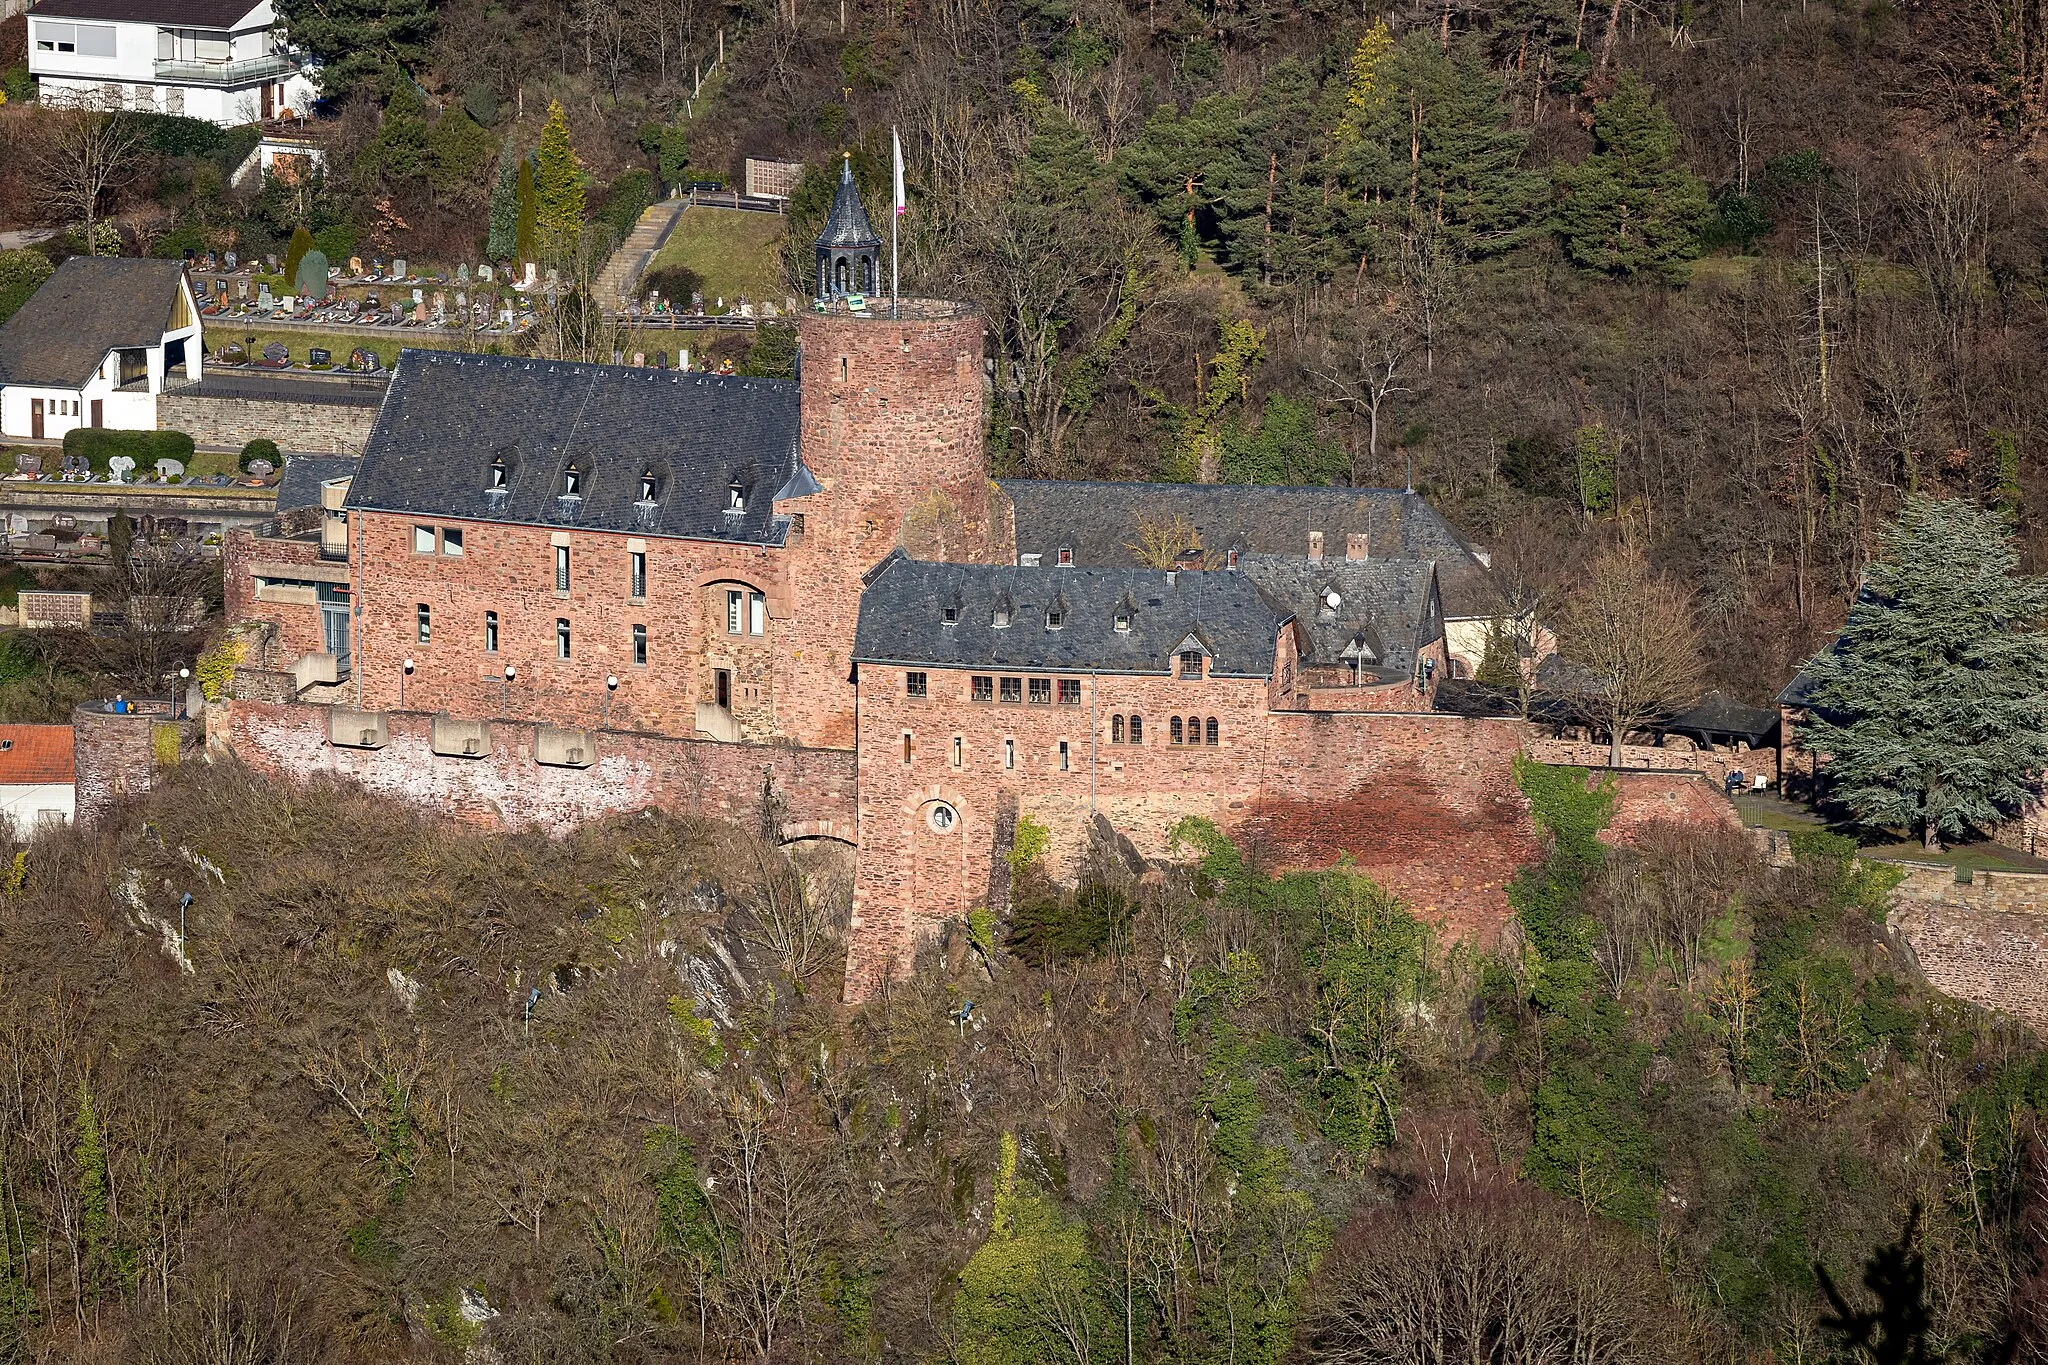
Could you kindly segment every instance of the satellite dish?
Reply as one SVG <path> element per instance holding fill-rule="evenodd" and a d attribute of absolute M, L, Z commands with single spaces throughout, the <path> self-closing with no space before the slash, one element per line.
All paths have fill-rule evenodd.
<path fill-rule="evenodd" d="M 125 482 L 127 474 L 135 468 L 135 460 L 131 457 L 123 455 L 110 458 L 108 465 L 110 476 L 114 482 Z"/>
<path fill-rule="evenodd" d="M 1342 599 L 1338 592 L 1334 588 L 1326 590 L 1324 598 L 1325 604 L 1330 610 L 1335 610 L 1341 605 Z"/>

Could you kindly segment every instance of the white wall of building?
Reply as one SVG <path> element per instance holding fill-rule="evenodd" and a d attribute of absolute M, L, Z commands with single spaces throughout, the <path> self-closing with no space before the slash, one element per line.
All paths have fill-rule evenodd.
<path fill-rule="evenodd" d="M 5 818 L 19 835 L 31 835 L 40 820 L 54 818 L 45 813 L 54 812 L 57 819 L 66 824 L 72 823 L 75 815 L 75 786 L 71 783 L 34 785 L 0 784 L 0 818 Z"/>
<path fill-rule="evenodd" d="M 124 107 L 201 118 L 228 126 L 256 121 L 265 115 L 263 92 L 270 87 L 270 115 L 307 111 L 318 93 L 314 80 L 297 68 L 256 79 L 227 65 L 260 61 L 274 51 L 276 18 L 270 0 L 260 0 L 229 31 L 189 29 L 172 23 L 114 22 L 30 16 L 29 65 L 43 98 L 116 96 Z M 217 73 L 195 78 L 188 73 L 158 72 L 160 59 L 181 65 L 218 66 Z"/>
<path fill-rule="evenodd" d="M 157 395 L 162 392 L 168 379 L 179 382 L 203 377 L 203 331 L 196 308 L 191 308 L 192 324 L 165 332 L 157 343 L 146 348 L 147 389 L 121 391 L 119 353 L 110 351 L 103 359 L 98 370 L 82 388 L 16 384 L 0 387 L 0 436 L 25 438 L 33 435 L 33 399 L 45 400 L 43 438 L 57 440 L 72 428 L 92 426 L 92 404 L 96 400 L 102 404 L 100 426 L 120 430 L 154 430 L 157 426 Z M 166 358 L 171 343 L 184 340 L 187 362 L 167 376 Z M 187 281 L 188 307 L 192 304 Z"/>

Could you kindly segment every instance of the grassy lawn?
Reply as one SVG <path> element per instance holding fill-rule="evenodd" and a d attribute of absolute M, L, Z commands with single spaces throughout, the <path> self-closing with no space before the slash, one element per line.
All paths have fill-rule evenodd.
<path fill-rule="evenodd" d="M 2048 872 L 2048 862 L 1986 840 L 1947 848 L 1940 853 L 1928 854 L 1917 840 L 1891 840 L 1887 835 L 1876 835 L 1858 847 L 1859 857 L 1882 861 L 1926 862 L 1974 870 Z M 1743 793 L 1733 799 L 1745 823 L 1751 827 L 1795 833 L 1830 830 L 1828 823 L 1809 807 L 1771 794 Z"/>
<path fill-rule="evenodd" d="M 731 307 L 742 294 L 751 301 L 768 300 L 780 307 L 789 292 L 779 259 L 779 249 L 787 219 L 779 215 L 727 209 L 693 207 L 685 210 L 650 267 L 649 273 L 671 266 L 682 266 L 696 273 L 703 281 L 701 288 L 708 311 L 721 296 Z"/>
<path fill-rule="evenodd" d="M 1827 829 L 1826 823 L 1808 807 L 1774 795 L 1750 792 L 1736 795 L 1734 802 L 1745 823 L 1751 827 L 1790 832 Z"/>

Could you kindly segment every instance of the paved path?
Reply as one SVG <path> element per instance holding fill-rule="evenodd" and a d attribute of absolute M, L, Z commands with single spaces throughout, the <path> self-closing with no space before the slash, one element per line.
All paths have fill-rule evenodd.
<path fill-rule="evenodd" d="M 613 254 L 600 274 L 595 287 L 596 296 L 605 306 L 623 309 L 629 302 L 643 275 L 690 201 L 681 198 L 666 200 L 643 211 L 631 232 Z"/>
<path fill-rule="evenodd" d="M 37 228 L 0 232 L 0 249 L 16 249 L 34 245 L 48 240 L 56 235 L 56 230 L 52 228 Z"/>

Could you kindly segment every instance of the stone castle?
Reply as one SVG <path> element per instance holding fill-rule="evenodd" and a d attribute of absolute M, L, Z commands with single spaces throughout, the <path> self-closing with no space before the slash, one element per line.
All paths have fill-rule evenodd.
<path fill-rule="evenodd" d="M 1444 715 L 1432 706 L 1440 683 L 1475 670 L 1496 602 L 1485 556 L 1411 491 L 991 481 L 984 470 L 984 326 L 971 309 L 947 302 L 868 300 L 880 244 L 848 175 L 818 245 L 817 299 L 801 321 L 795 382 L 409 350 L 401 360 L 360 461 L 294 460 L 270 530 L 232 533 L 224 555 L 229 620 L 252 644 L 230 704 L 208 726 L 252 765 L 297 777 L 325 771 L 469 817 L 561 829 L 604 813 L 663 803 L 749 821 L 781 840 L 831 839 L 855 851 L 848 994 L 858 998 L 901 971 L 940 927 L 1007 896 L 1010 837 L 1026 815 L 1051 831 L 1053 871 L 1074 877 L 1092 847 L 1160 858 L 1182 816 L 1207 816 L 1282 866 L 1352 860 L 1454 932 L 1490 936 L 1508 916 L 1503 885 L 1538 845 L 1510 764 L 1530 736 L 1520 721 Z M 1699 779 L 1638 773 L 1624 781 L 1619 826 L 1658 816 L 1724 819 L 1718 795 Z"/>

